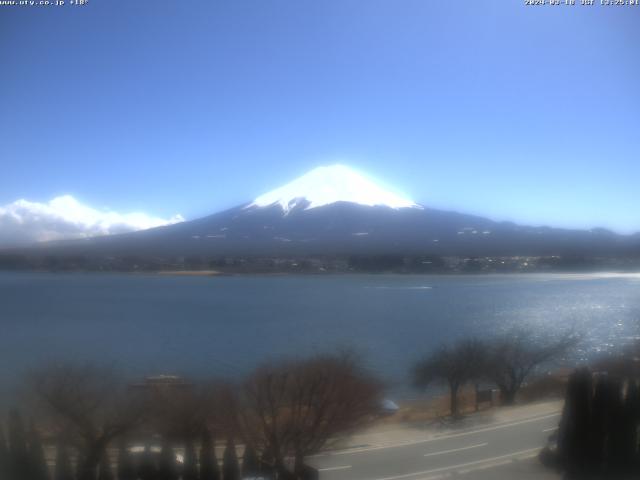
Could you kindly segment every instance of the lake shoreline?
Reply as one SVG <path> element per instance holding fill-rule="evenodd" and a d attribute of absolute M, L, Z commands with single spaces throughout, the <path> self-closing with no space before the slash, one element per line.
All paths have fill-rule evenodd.
<path fill-rule="evenodd" d="M 335 277 L 368 276 L 376 277 L 391 276 L 400 278 L 407 277 L 435 277 L 442 278 L 461 277 L 478 278 L 487 277 L 504 278 L 512 276 L 536 278 L 545 276 L 562 277 L 570 279 L 640 279 L 640 270 L 629 271 L 623 270 L 556 271 L 520 271 L 498 272 L 398 272 L 335 271 L 321 272 L 267 272 L 251 271 L 235 272 L 215 270 L 140 270 L 136 271 L 100 270 L 0 270 L 0 274 L 92 274 L 148 276 L 203 277 Z"/>

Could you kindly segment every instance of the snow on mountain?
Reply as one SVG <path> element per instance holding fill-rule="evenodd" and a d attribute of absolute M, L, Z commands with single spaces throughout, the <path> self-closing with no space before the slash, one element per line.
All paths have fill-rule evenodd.
<path fill-rule="evenodd" d="M 424 208 L 411 200 L 385 190 L 350 167 L 339 165 L 322 166 L 315 169 L 287 184 L 258 197 L 245 208 L 271 206 L 279 204 L 286 214 L 300 204 L 304 204 L 306 210 L 323 206 L 338 202 L 347 202 L 369 206 L 386 206 L 394 209 L 407 208 Z"/>

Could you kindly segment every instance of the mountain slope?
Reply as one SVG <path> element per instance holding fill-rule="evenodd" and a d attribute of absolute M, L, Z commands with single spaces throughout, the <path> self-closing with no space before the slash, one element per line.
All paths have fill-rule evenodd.
<path fill-rule="evenodd" d="M 106 257 L 142 256 L 161 258 L 192 256 L 218 257 L 222 256 L 395 254 L 468 256 L 563 255 L 608 256 L 640 253 L 640 237 L 618 235 L 602 229 L 587 231 L 521 226 L 506 222 L 497 222 L 481 217 L 426 208 L 412 201 L 382 188 L 348 167 L 333 166 L 318 168 L 284 186 L 260 196 L 252 202 L 199 219 L 138 232 L 73 241 L 43 244 L 30 251 L 48 255 L 84 255 Z"/>
<path fill-rule="evenodd" d="M 200 255 L 209 256 L 236 255 L 334 255 L 371 254 L 425 254 L 471 256 L 556 255 L 607 255 L 630 252 L 640 244 L 636 238 L 616 235 L 607 231 L 587 231 L 556 229 L 544 227 L 525 227 L 509 223 L 495 222 L 485 218 L 433 209 L 394 209 L 382 206 L 366 206 L 343 202 L 307 210 L 304 203 L 284 213 L 280 206 L 246 208 L 242 206 L 200 219 L 139 232 L 40 246 L 50 252 L 72 251 L 76 254 L 123 256 L 127 255 L 176 256 Z"/>

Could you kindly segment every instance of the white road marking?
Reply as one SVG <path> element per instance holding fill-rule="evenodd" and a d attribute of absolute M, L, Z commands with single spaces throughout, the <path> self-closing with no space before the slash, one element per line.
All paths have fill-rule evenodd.
<path fill-rule="evenodd" d="M 317 470 L 321 472 L 326 471 L 330 471 L 343 470 L 352 468 L 352 466 L 351 465 L 347 465 L 345 466 L 341 466 L 322 468 L 321 468 Z"/>
<path fill-rule="evenodd" d="M 539 451 L 541 447 L 532 448 L 494 457 L 453 465 L 417 472 L 411 473 L 388 477 L 379 478 L 375 480 L 395 480 L 440 472 L 450 470 L 455 470 L 464 467 L 492 462 L 499 460 L 516 457 L 522 455 L 531 453 L 535 451 Z"/>
<path fill-rule="evenodd" d="M 438 455 L 451 453 L 461 451 L 482 447 L 488 445 L 487 441 L 484 443 L 478 444 L 459 448 L 442 451 L 424 454 L 425 457 L 434 456 Z"/>
<path fill-rule="evenodd" d="M 513 461 L 510 459 L 504 459 L 502 460 L 496 461 L 485 464 L 479 466 L 458 470 L 457 470 L 456 474 L 467 474 L 471 472 L 477 472 L 475 471 L 485 470 L 493 468 L 500 466 L 507 465 Z M 519 458 L 524 458 L 523 456 Z"/>
<path fill-rule="evenodd" d="M 542 432 L 544 433 L 556 430 L 557 429 L 559 428 L 556 425 L 555 427 L 544 429 Z"/>
<path fill-rule="evenodd" d="M 561 415 L 561 412 L 555 413 L 514 422 L 501 424 L 469 431 L 446 435 L 438 436 L 426 439 L 406 442 L 402 442 L 393 444 L 368 447 L 355 448 L 344 450 L 315 455 L 313 457 L 333 456 L 342 455 L 346 455 L 379 450 L 402 447 L 426 443 L 480 433 L 497 430 L 523 424 L 530 423 Z"/>
<path fill-rule="evenodd" d="M 460 475 L 478 471 L 483 470 L 494 468 L 499 466 L 506 465 L 510 464 L 514 459 L 507 459 L 482 465 L 478 467 L 459 470 L 456 473 Z M 524 460 L 536 457 L 538 455 L 539 449 L 536 449 L 535 451 L 529 454 L 518 456 L 518 460 Z M 432 480 L 432 477 L 421 479 L 422 480 Z"/>

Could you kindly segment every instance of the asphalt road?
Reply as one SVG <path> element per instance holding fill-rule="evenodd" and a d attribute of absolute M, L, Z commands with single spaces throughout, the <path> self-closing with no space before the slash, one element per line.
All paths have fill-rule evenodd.
<path fill-rule="evenodd" d="M 555 479 L 559 477 L 543 468 L 536 459 L 537 455 L 557 426 L 560 416 L 558 412 L 540 415 L 445 432 L 431 438 L 402 440 L 396 437 L 389 444 L 365 445 L 315 456 L 308 462 L 321 470 L 320 480 L 427 480 L 450 477 L 475 479 Z"/>

